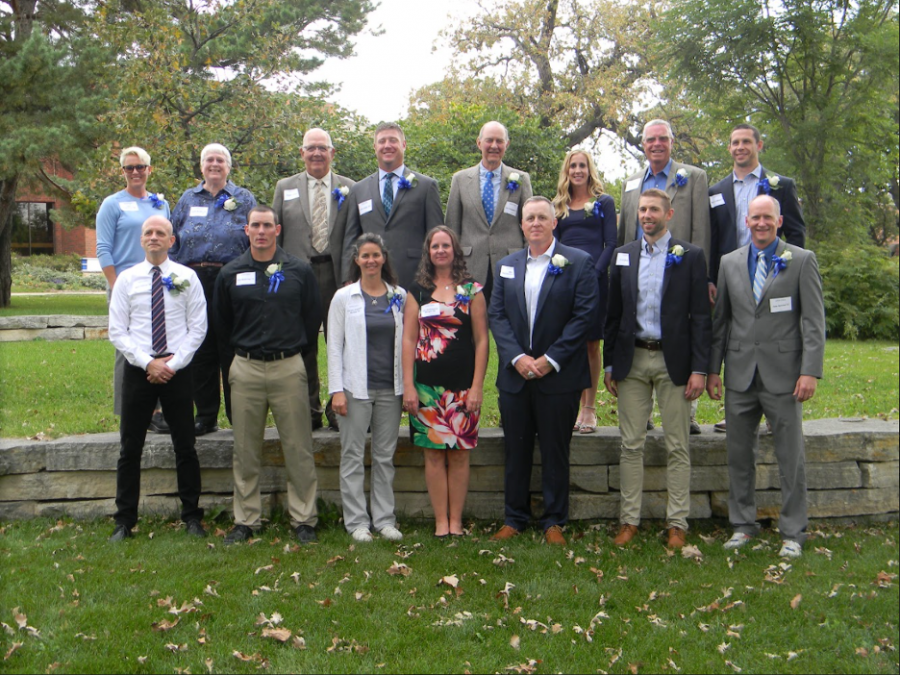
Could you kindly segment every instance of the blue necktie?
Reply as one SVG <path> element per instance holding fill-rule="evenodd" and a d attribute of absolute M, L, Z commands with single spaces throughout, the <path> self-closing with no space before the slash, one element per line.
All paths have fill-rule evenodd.
<path fill-rule="evenodd" d="M 495 205 L 494 201 L 493 178 L 494 175 L 492 171 L 487 171 L 482 193 L 482 200 L 485 213 L 489 226 L 491 225 L 494 217 Z"/>
<path fill-rule="evenodd" d="M 391 172 L 386 175 L 382 197 L 382 200 L 386 217 L 389 217 L 392 208 L 393 200 L 393 196 L 392 179 L 395 174 Z"/>
<path fill-rule="evenodd" d="M 753 282 L 753 294 L 757 305 L 759 304 L 762 296 L 764 286 L 767 276 L 767 264 L 764 251 L 759 251 L 757 255 L 757 266 Z"/>
<path fill-rule="evenodd" d="M 167 353 L 167 343 L 165 319 L 165 310 L 163 285 L 161 275 L 161 269 L 157 266 L 152 267 L 151 304 L 152 349 L 155 356 Z"/>

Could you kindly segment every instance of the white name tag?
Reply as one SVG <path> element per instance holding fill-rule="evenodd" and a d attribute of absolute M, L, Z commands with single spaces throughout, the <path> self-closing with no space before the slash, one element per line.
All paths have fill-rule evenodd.
<path fill-rule="evenodd" d="M 370 199 L 359 203 L 358 206 L 359 215 L 363 215 L 372 211 L 373 207 L 372 200 Z"/>
<path fill-rule="evenodd" d="M 209 208 L 205 206 L 192 206 L 189 213 L 189 217 L 207 217 Z"/>
<path fill-rule="evenodd" d="M 441 306 L 436 303 L 430 303 L 425 305 L 420 308 L 420 318 L 427 318 L 441 315 Z"/>
<path fill-rule="evenodd" d="M 256 272 L 250 272 L 238 273 L 236 276 L 236 286 L 256 285 Z"/>
<path fill-rule="evenodd" d="M 515 279 L 515 270 L 513 266 L 502 265 L 500 270 L 500 274 L 501 278 L 511 279 Z"/>
<path fill-rule="evenodd" d="M 619 266 L 630 266 L 630 256 L 626 253 L 621 252 L 617 254 L 616 265 Z"/>
<path fill-rule="evenodd" d="M 286 189 L 283 194 L 283 201 L 288 201 L 295 200 L 299 198 L 299 190 L 295 188 L 293 189 Z"/>
<path fill-rule="evenodd" d="M 629 192 L 640 187 L 643 182 L 641 178 L 631 180 L 627 181 L 625 187 L 625 192 Z"/>
<path fill-rule="evenodd" d="M 128 202 L 120 202 L 120 207 L 123 212 L 135 212 L 139 211 L 137 202 L 130 201 Z"/>
<path fill-rule="evenodd" d="M 773 313 L 788 312 L 792 311 L 792 297 L 784 297 L 782 298 L 774 298 L 770 299 L 770 312 Z"/>
<path fill-rule="evenodd" d="M 714 208 L 725 204 L 724 196 L 720 193 L 710 195 L 709 200 L 710 204 L 710 208 Z"/>
<path fill-rule="evenodd" d="M 513 202 L 507 202 L 504 207 L 504 213 L 514 216 L 517 216 L 518 210 L 518 204 Z"/>

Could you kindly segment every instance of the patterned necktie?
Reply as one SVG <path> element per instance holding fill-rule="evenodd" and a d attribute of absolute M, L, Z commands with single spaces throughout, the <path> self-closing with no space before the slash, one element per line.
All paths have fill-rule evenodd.
<path fill-rule="evenodd" d="M 494 201 L 493 178 L 494 174 L 491 170 L 486 173 L 486 178 L 482 192 L 482 200 L 488 224 L 491 225 L 494 217 L 495 205 Z"/>
<path fill-rule="evenodd" d="M 327 206 L 324 183 L 318 180 L 315 187 L 314 202 L 312 216 L 313 225 L 312 240 L 312 244 L 316 251 L 321 253 L 327 248 L 328 242 Z"/>
<path fill-rule="evenodd" d="M 763 289 L 767 276 L 767 265 L 764 251 L 759 251 L 757 255 L 757 267 L 753 282 L 753 294 L 757 305 L 759 304 L 762 296 Z"/>
<path fill-rule="evenodd" d="M 382 196 L 382 200 L 385 212 L 385 216 L 389 218 L 393 202 L 393 193 L 392 180 L 395 174 L 391 172 L 385 176 L 385 182 Z"/>
<path fill-rule="evenodd" d="M 151 303 L 152 349 L 156 356 L 167 353 L 167 345 L 165 317 L 164 291 L 160 267 L 154 266 L 152 270 Z"/>

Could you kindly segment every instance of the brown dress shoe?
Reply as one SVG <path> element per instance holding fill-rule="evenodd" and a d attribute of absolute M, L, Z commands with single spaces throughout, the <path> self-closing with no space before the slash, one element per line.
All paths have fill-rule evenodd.
<path fill-rule="evenodd" d="M 630 524 L 622 524 L 617 535 L 613 541 L 614 545 L 619 546 L 623 546 L 629 543 L 637 535 L 638 527 Z"/>
<path fill-rule="evenodd" d="M 670 527 L 668 530 L 668 548 L 673 549 L 680 549 L 684 547 L 686 542 L 686 531 L 678 527 Z"/>
<path fill-rule="evenodd" d="M 518 530 L 508 525 L 504 525 L 499 531 L 492 535 L 490 539 L 493 541 L 497 541 L 510 539 L 520 534 Z"/>
<path fill-rule="evenodd" d="M 565 546 L 567 542 L 560 527 L 555 525 L 548 528 L 545 532 L 545 540 L 547 544 Z"/>

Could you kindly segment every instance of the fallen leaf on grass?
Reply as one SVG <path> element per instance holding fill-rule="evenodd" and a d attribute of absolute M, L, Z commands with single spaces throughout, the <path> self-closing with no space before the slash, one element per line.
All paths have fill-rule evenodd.
<path fill-rule="evenodd" d="M 80 632 L 75 635 L 75 638 L 80 638 L 85 641 L 94 641 L 97 639 L 96 636 L 92 635 L 87 635 L 83 633 Z"/>
<path fill-rule="evenodd" d="M 9 659 L 19 648 L 23 646 L 24 643 L 20 642 L 13 642 L 11 646 L 7 652 L 6 652 L 4 657 L 4 661 Z"/>
<path fill-rule="evenodd" d="M 19 607 L 15 607 L 12 611 L 14 620 L 20 630 L 26 628 L 27 624 L 27 616 L 23 613 L 19 613 Z"/>
<path fill-rule="evenodd" d="M 711 625 L 700 622 L 697 627 L 703 632 L 705 633 L 709 631 Z"/>
<path fill-rule="evenodd" d="M 180 608 L 173 606 L 169 609 L 169 613 L 176 615 L 176 616 L 181 614 L 194 612 L 198 611 L 195 605 L 192 603 L 183 602 Z"/>
<path fill-rule="evenodd" d="M 876 577 L 876 584 L 881 588 L 887 588 L 891 587 L 893 580 L 897 578 L 897 574 L 889 573 L 883 572 L 885 571 L 880 571 Z"/>
<path fill-rule="evenodd" d="M 261 636 L 264 638 L 271 638 L 283 643 L 287 642 L 292 636 L 292 631 L 286 628 L 269 628 L 267 627 L 262 630 Z"/>
<path fill-rule="evenodd" d="M 293 647 L 302 650 L 306 650 L 306 645 L 305 638 L 299 635 L 293 637 L 292 644 Z"/>
<path fill-rule="evenodd" d="M 401 575 L 405 577 L 409 576 L 413 570 L 404 563 L 399 563 L 393 562 L 391 566 L 387 569 L 387 573 L 392 576 Z"/>
<path fill-rule="evenodd" d="M 541 661 L 532 659 L 529 659 L 527 663 L 507 666 L 505 670 L 517 673 L 520 675 L 528 675 L 535 672 Z"/>
<path fill-rule="evenodd" d="M 0 625 L 8 635 L 15 635 L 15 630 L 5 622 L 0 622 Z"/>
<path fill-rule="evenodd" d="M 213 667 L 214 663 L 212 658 L 206 658 L 204 662 L 209 674 L 212 675 L 213 671 Z"/>
<path fill-rule="evenodd" d="M 507 557 L 501 553 L 492 562 L 495 566 L 502 567 L 515 563 L 515 559 Z"/>
<path fill-rule="evenodd" d="M 188 649 L 187 643 L 180 645 L 172 643 L 167 643 L 164 648 L 174 653 L 187 651 Z"/>
<path fill-rule="evenodd" d="M 257 663 L 259 668 L 269 668 L 269 659 L 261 656 L 258 652 L 251 655 L 248 655 L 236 650 L 231 653 L 236 658 L 245 662 L 253 662 Z"/>
<path fill-rule="evenodd" d="M 683 558 L 690 559 L 703 560 L 703 554 L 697 546 L 691 545 L 685 545 L 681 550 L 681 554 Z"/>
<path fill-rule="evenodd" d="M 639 669 L 640 666 L 643 665 L 641 661 L 637 663 L 629 663 L 628 666 L 629 671 L 634 675 L 638 675 Z"/>
<path fill-rule="evenodd" d="M 326 562 L 327 565 L 332 566 L 338 562 L 343 561 L 345 557 L 338 555 L 330 559 Z"/>
<path fill-rule="evenodd" d="M 726 659 L 725 664 L 731 667 L 734 671 L 738 673 L 742 671 L 742 668 L 741 668 L 732 662 Z"/>
<path fill-rule="evenodd" d="M 151 627 L 154 632 L 164 632 L 170 630 L 176 626 L 179 622 L 181 618 L 177 618 L 173 621 L 164 620 L 152 623 Z"/>
<path fill-rule="evenodd" d="M 790 606 L 792 610 L 796 610 L 800 604 L 802 600 L 802 594 L 797 594 L 790 602 Z"/>
<path fill-rule="evenodd" d="M 327 648 L 326 651 L 330 653 L 341 652 L 350 652 L 364 654 L 369 651 L 369 647 L 365 645 L 361 645 L 354 639 L 348 641 L 338 637 L 334 637 L 332 640 L 332 646 Z"/>
<path fill-rule="evenodd" d="M 855 653 L 863 658 L 868 657 L 869 653 L 868 651 L 869 650 L 864 647 L 859 647 L 855 649 Z"/>
<path fill-rule="evenodd" d="M 668 663 L 669 667 L 676 671 L 680 671 L 681 669 L 675 663 L 672 659 L 668 659 Z"/>
<path fill-rule="evenodd" d="M 730 648 L 730 644 L 728 643 L 722 642 L 724 643 L 720 643 L 717 647 L 717 650 L 719 653 L 724 655 L 725 652 Z"/>
<path fill-rule="evenodd" d="M 512 648 L 516 650 L 520 650 L 520 637 L 517 635 L 513 635 L 510 639 L 509 643 Z"/>
<path fill-rule="evenodd" d="M 214 597 L 219 597 L 218 593 L 212 586 L 208 584 L 205 588 L 203 593 Z"/>
<path fill-rule="evenodd" d="M 455 575 L 448 575 L 450 576 L 445 576 L 440 579 L 437 585 L 439 586 L 443 584 L 450 586 L 454 589 L 458 587 L 459 583 L 459 578 Z"/>

